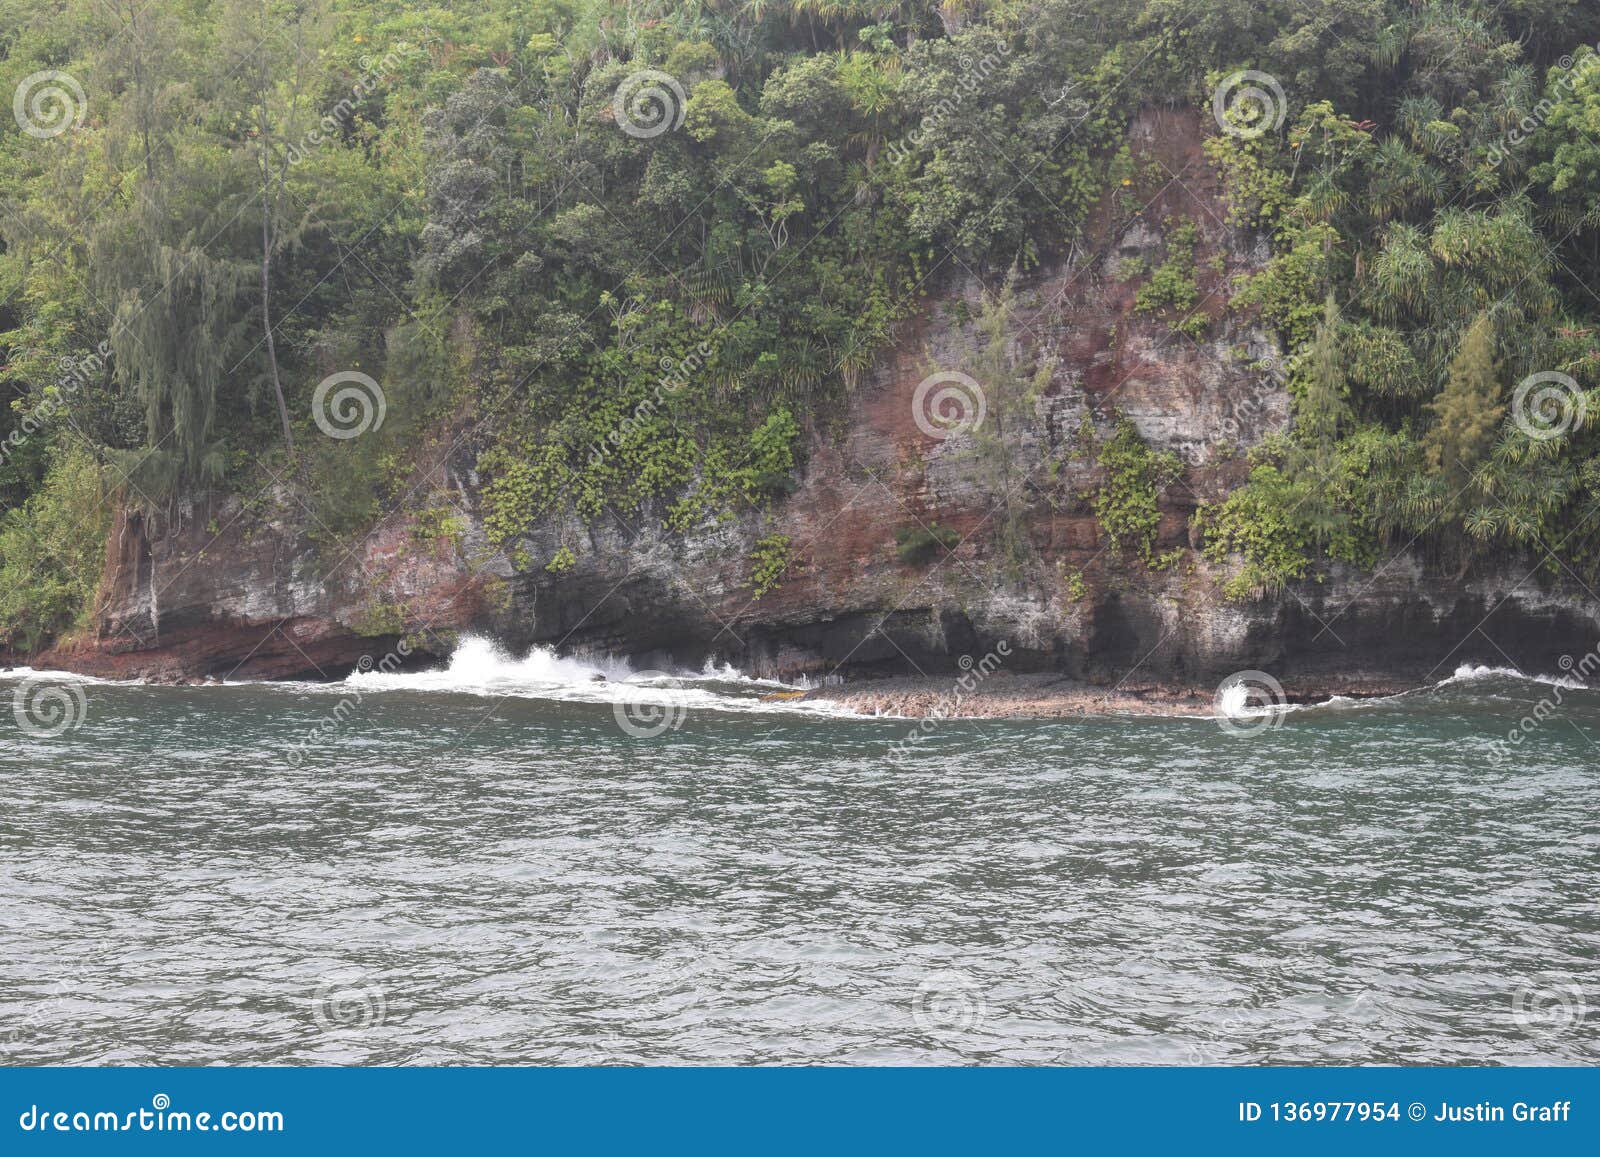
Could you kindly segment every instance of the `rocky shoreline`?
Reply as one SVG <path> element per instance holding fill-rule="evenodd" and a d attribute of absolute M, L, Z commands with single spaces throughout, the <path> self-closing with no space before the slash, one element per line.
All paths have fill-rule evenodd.
<path fill-rule="evenodd" d="M 1048 673 L 1016 674 L 998 673 L 966 689 L 952 679 L 935 677 L 897 677 L 837 685 L 805 692 L 804 700 L 832 703 L 866 715 L 905 718 L 1059 718 L 1104 715 L 1212 716 L 1217 714 L 1217 689 L 1148 682 L 1101 686 Z M 1351 698 L 1376 698 L 1415 689 L 1418 684 L 1395 680 L 1368 679 L 1336 683 L 1285 687 L 1284 703 L 1317 703 L 1339 696 Z"/>
<path fill-rule="evenodd" d="M 470 418 L 454 414 L 418 435 L 408 502 L 334 548 L 311 532 L 306 495 L 292 479 L 241 478 L 233 491 L 189 493 L 160 513 L 125 495 L 118 500 L 93 601 L 75 629 L 35 650 L 0 651 L 5 663 L 148 683 L 302 679 L 331 681 L 373 666 L 409 671 L 447 663 L 464 636 L 485 635 L 515 656 L 539 647 L 559 655 L 625 657 L 635 670 L 702 670 L 713 664 L 797 686 L 842 679 L 801 696 L 876 715 L 1053 718 L 1099 714 L 1211 715 L 1223 680 L 1262 671 L 1290 704 L 1388 694 L 1433 683 L 1463 665 L 1503 666 L 1534 674 L 1573 669 L 1585 652 L 1600 654 L 1600 601 L 1585 581 L 1552 558 L 1501 551 L 1463 571 L 1413 543 L 1360 567 L 1323 559 L 1303 578 L 1276 590 L 1236 591 L 1240 562 L 1209 555 L 1196 516 L 1201 503 L 1220 503 L 1247 479 L 1250 450 L 1290 427 L 1291 399 L 1274 367 L 1283 353 L 1271 331 L 1229 288 L 1267 269 L 1267 238 L 1229 227 L 1225 180 L 1205 152 L 1203 123 L 1190 111 L 1147 108 L 1129 131 L 1130 154 L 1188 176 L 1129 223 L 1113 191 L 1094 213 L 1083 248 L 1042 261 L 1017 283 L 1012 334 L 1018 368 L 1040 373 L 1033 405 L 1007 433 L 1008 453 L 1029 466 L 1025 487 L 999 487 L 970 433 L 930 430 L 922 410 L 930 369 L 975 366 L 988 342 L 977 323 L 990 287 L 969 270 L 942 279 L 830 419 L 809 429 L 784 496 L 669 528 L 666 509 L 588 519 L 559 503 L 503 542 L 491 529 Z M 1093 499 L 1109 478 L 1101 452 L 1125 422 L 1152 451 L 1180 460 L 1184 479 L 1158 493 L 1149 551 L 1166 561 L 1154 568 L 1107 533 Z M 1214 282 L 1204 340 L 1175 340 L 1171 324 L 1140 309 L 1125 263 L 1160 261 L 1167 231 L 1187 221 L 1197 232 L 1196 261 Z M 757 561 L 779 547 L 785 565 L 757 584 Z M 1009 546 L 994 534 L 1004 512 Z"/>
<path fill-rule="evenodd" d="M 930 675 L 870 677 L 810 689 L 767 693 L 763 698 L 771 702 L 828 703 L 865 716 L 906 719 L 944 718 L 1045 719 L 1115 715 L 1211 717 L 1218 714 L 1218 688 L 1157 681 L 1127 681 L 1114 685 L 1095 684 L 1054 672 L 996 672 L 983 677 Z M 1360 679 L 1299 681 L 1282 686 L 1272 700 L 1286 704 L 1313 704 L 1335 698 L 1378 698 L 1417 689 L 1426 684 L 1382 677 Z M 57 670 L 154 686 L 215 686 L 224 682 L 214 676 L 159 670 L 131 676 L 84 669 L 83 665 L 69 663 L 63 667 L 21 665 L 21 670 Z M 0 663 L 0 677 L 18 674 L 10 663 Z M 275 682 L 272 678 L 249 681 Z"/>
<path fill-rule="evenodd" d="M 551 509 L 505 543 L 491 536 L 468 425 L 445 423 L 419 441 L 416 479 L 434 505 L 397 508 L 336 552 L 310 535 L 304 496 L 286 481 L 251 483 L 238 493 L 193 493 L 158 517 L 132 501 L 118 504 L 93 605 L 76 631 L 35 653 L 0 653 L 0 661 L 145 682 L 338 678 L 396 655 L 412 668 L 446 662 L 463 635 L 489 635 L 513 655 L 541 646 L 563 655 L 625 656 L 637 669 L 699 670 L 709 663 L 792 683 L 842 676 L 845 682 L 812 693 L 863 711 L 920 717 L 941 708 L 973 715 L 1053 717 L 1105 713 L 1209 713 L 1219 683 L 1240 672 L 1268 671 L 1290 702 L 1390 693 L 1434 681 L 1466 663 L 1555 672 L 1600 645 L 1600 601 L 1579 577 L 1539 557 L 1501 553 L 1462 573 L 1410 545 L 1361 567 L 1323 560 L 1303 580 L 1241 598 L 1226 593 L 1239 564 L 1208 556 L 1194 520 L 1200 502 L 1220 502 L 1246 479 L 1249 450 L 1289 427 L 1290 396 L 1266 366 L 1282 351 L 1248 308 L 1234 309 L 1226 286 L 1264 269 L 1270 253 L 1263 237 L 1213 227 L 1227 216 L 1222 179 L 1205 156 L 1199 122 L 1176 110 L 1146 110 L 1133 130 L 1129 148 L 1191 178 L 1182 194 L 1149 207 L 1151 220 L 1194 220 L 1207 238 L 1198 255 L 1221 265 L 1208 339 L 1173 342 L 1172 326 L 1137 309 L 1137 292 L 1114 274 L 1127 260 L 1156 261 L 1164 242 L 1149 221 L 1128 227 L 1107 201 L 1081 254 L 1043 262 L 1018 285 L 1018 357 L 1049 370 L 1029 418 L 1012 431 L 1017 460 L 1036 464 L 1012 511 L 1020 553 L 994 538 L 998 493 L 969 436 L 930 435 L 917 402 L 931 366 L 968 367 L 981 355 L 984 283 L 969 272 L 943 282 L 851 395 L 839 420 L 811 430 L 786 498 L 669 531 L 663 510 L 584 521 L 573 509 Z M 1107 481 L 1098 451 L 1126 420 L 1150 449 L 1182 460 L 1185 480 L 1159 494 L 1153 550 L 1169 562 L 1155 569 L 1110 539 L 1089 497 Z M 755 584 L 755 558 L 762 542 L 784 546 L 780 582 Z M 937 527 L 954 545 L 906 553 L 905 543 Z M 962 677 L 970 664 L 994 657 L 978 687 Z M 452 533 L 440 535 L 431 517 L 447 507 Z"/>

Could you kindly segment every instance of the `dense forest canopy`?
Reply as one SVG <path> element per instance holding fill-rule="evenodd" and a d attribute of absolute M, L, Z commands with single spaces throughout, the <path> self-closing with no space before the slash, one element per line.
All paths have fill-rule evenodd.
<path fill-rule="evenodd" d="M 496 0 L 446 7 L 387 0 L 0 0 L 0 89 L 13 94 L 14 123 L 0 138 L 0 641 L 29 647 L 71 626 L 94 590 L 111 497 L 162 512 L 188 494 L 294 487 L 327 542 L 360 533 L 385 509 L 431 501 L 412 476 L 420 446 L 468 452 L 482 480 L 490 536 L 505 544 L 555 504 L 690 525 L 723 509 L 780 500 L 810 431 L 821 431 L 922 298 L 963 268 L 999 280 L 1070 252 L 1109 183 L 1138 184 L 1125 152 L 1128 122 L 1151 104 L 1202 109 L 1236 223 L 1270 237 L 1271 260 L 1233 295 L 1280 336 L 1294 429 L 1251 452 L 1249 482 L 1202 516 L 1207 551 L 1245 558 L 1241 595 L 1307 576 L 1325 556 L 1370 561 L 1386 547 L 1421 542 L 1448 566 L 1509 548 L 1594 576 L 1600 479 L 1593 422 L 1600 413 L 1600 6 L 1586 0 L 1025 0 L 874 3 L 809 0 Z M 1140 292 L 1156 305 L 1182 306 L 1185 270 L 1162 268 Z M 1154 456 L 1120 446 L 1131 471 Z"/>

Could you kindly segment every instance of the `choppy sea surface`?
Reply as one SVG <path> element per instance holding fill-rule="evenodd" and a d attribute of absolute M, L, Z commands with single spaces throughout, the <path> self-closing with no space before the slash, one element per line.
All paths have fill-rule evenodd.
<path fill-rule="evenodd" d="M 474 641 L 443 671 L 412 674 L 365 671 L 338 685 L 139 686 L 20 671 L 0 679 L 0 1062 L 16 1064 L 1495 1064 L 1600 1062 L 1600 691 L 1477 669 L 1404 697 L 1263 714 L 1231 728 L 1209 719 L 940 720 L 907 745 L 910 722 L 762 698 L 779 689 L 720 670 L 674 680 L 540 653 L 513 661 Z"/>

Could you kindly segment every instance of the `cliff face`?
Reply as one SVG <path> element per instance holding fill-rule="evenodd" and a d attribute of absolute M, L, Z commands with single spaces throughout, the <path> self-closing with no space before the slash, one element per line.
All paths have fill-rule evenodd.
<path fill-rule="evenodd" d="M 1131 689 L 1157 684 L 1203 686 L 1239 669 L 1270 669 L 1295 694 L 1392 688 L 1471 661 L 1545 671 L 1596 640 L 1600 607 L 1575 580 L 1553 579 L 1528 558 L 1458 580 L 1427 573 L 1414 556 L 1391 557 L 1370 574 L 1341 568 L 1271 599 L 1231 604 L 1220 595 L 1221 574 L 1191 550 L 1189 520 L 1199 501 L 1219 498 L 1243 478 L 1242 451 L 1289 422 L 1289 398 L 1269 369 L 1278 353 L 1270 336 L 1230 303 L 1230 285 L 1267 259 L 1263 240 L 1232 229 L 1190 113 L 1145 115 L 1130 142 L 1140 164 L 1160 164 L 1174 178 L 1151 204 L 1127 205 L 1115 191 L 1098 210 L 1085 247 L 1069 260 L 1034 270 L 1016 285 L 1007 354 L 1017 378 L 1042 385 L 1018 410 L 994 403 L 983 440 L 929 422 L 925 382 L 932 374 L 972 373 L 984 349 L 975 319 L 999 286 L 950 261 L 941 290 L 851 398 L 841 419 L 813 435 L 795 493 L 774 506 L 671 536 L 655 521 L 548 519 L 504 552 L 488 545 L 470 453 L 440 454 L 434 474 L 465 529 L 459 537 L 422 537 L 404 515 L 388 518 L 343 559 L 314 547 L 308 514 L 283 487 L 248 508 L 236 498 L 194 508 L 156 532 L 130 511 L 114 527 L 92 632 L 33 662 L 126 677 L 335 675 L 410 638 L 417 660 L 446 653 L 459 630 L 488 630 L 515 648 L 536 643 L 633 655 L 640 666 L 696 665 L 714 656 L 756 673 L 816 676 L 946 672 L 1006 641 L 1010 671 L 1043 670 Z M 1122 414 L 1154 449 L 1176 452 L 1187 470 L 1163 495 L 1158 550 L 1182 552 L 1176 565 L 1159 573 L 1109 544 L 1086 496 L 1103 480 L 1094 452 Z M 1185 221 L 1193 223 L 1197 323 L 1135 309 L 1137 273 L 1169 258 Z M 787 535 L 793 561 L 775 589 L 754 597 L 751 556 L 757 539 Z M 935 527 L 955 533 L 959 545 L 903 562 L 895 534 Z M 514 567 L 512 556 L 547 561 L 565 546 L 578 561 L 562 573 Z"/>

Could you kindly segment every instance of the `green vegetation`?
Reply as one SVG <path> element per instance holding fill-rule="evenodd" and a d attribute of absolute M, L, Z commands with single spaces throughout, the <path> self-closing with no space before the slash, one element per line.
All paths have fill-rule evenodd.
<path fill-rule="evenodd" d="M 987 490 L 1000 498 L 993 522 L 1001 557 L 1013 573 L 1019 572 L 1031 554 L 1025 524 L 1027 512 L 1021 485 L 1033 464 L 1019 460 L 1019 438 L 1033 418 L 1036 400 L 1050 380 L 1051 364 L 1042 358 L 1030 369 L 1015 339 L 1015 287 L 1018 273 L 1013 266 L 998 294 L 986 292 L 975 325 L 982 343 L 972 364 L 982 394 L 983 420 L 971 429 L 972 452 Z"/>
<path fill-rule="evenodd" d="M 0 643 L 27 652 L 73 627 L 91 605 L 103 565 L 105 539 L 111 520 L 101 467 L 82 450 L 67 450 L 47 471 L 40 486 L 21 507 L 0 515 Z"/>
<path fill-rule="evenodd" d="M 894 534 L 897 555 L 902 562 L 913 564 L 924 563 L 953 549 L 961 542 L 961 536 L 955 531 L 934 522 L 926 526 L 920 525 L 895 529 Z"/>
<path fill-rule="evenodd" d="M 752 598 L 757 600 L 778 587 L 782 577 L 795 560 L 789 536 L 781 534 L 769 534 L 757 540 L 751 559 L 751 578 Z"/>
<path fill-rule="evenodd" d="M 1159 500 L 1163 492 L 1182 475 L 1182 463 L 1173 453 L 1151 451 L 1129 419 L 1119 419 L 1112 437 L 1101 447 L 1097 461 L 1106 473 L 1105 481 L 1093 497 L 1093 510 L 1115 549 L 1130 547 L 1152 570 L 1162 570 L 1173 565 L 1181 551 L 1162 554 L 1155 551 L 1160 521 Z"/>
<path fill-rule="evenodd" d="M 367 605 L 352 626 L 357 634 L 367 637 L 403 634 L 407 615 L 406 608 L 401 604 L 379 600 Z"/>
<path fill-rule="evenodd" d="M 1202 507 L 1199 521 L 1206 532 L 1204 549 L 1212 562 L 1224 562 L 1234 553 L 1242 556 L 1246 565 L 1224 582 L 1224 593 L 1233 598 L 1258 597 L 1281 590 L 1286 583 L 1306 576 L 1312 564 L 1307 552 L 1312 542 L 1302 523 L 1294 517 L 1299 502 L 1307 496 L 1273 464 L 1260 464 L 1251 471 L 1248 485 L 1236 491 L 1215 509 Z"/>
<path fill-rule="evenodd" d="M 448 506 L 430 507 L 418 512 L 413 521 L 411 529 L 412 537 L 420 544 L 429 548 L 436 548 L 441 545 L 448 545 L 454 549 L 460 549 L 466 532 L 466 525 L 461 515 Z"/>
<path fill-rule="evenodd" d="M 61 69 L 84 93 L 59 124 L 0 135 L 0 440 L 26 433 L 0 461 L 5 637 L 34 643 L 71 628 L 93 594 L 81 572 L 106 521 L 78 503 L 96 466 L 123 500 L 167 520 L 203 489 L 253 499 L 281 479 L 313 513 L 312 534 L 332 559 L 387 511 L 431 512 L 440 459 L 465 454 L 481 479 L 489 536 L 527 562 L 526 531 L 556 511 L 685 529 L 777 502 L 791 487 L 807 432 L 833 430 L 842 403 L 926 296 L 966 268 L 994 287 L 1077 249 L 1103 196 L 1115 214 L 1137 213 L 1172 175 L 1128 149 L 1127 123 L 1142 107 L 1187 102 L 1209 131 L 1212 92 L 1238 69 L 1267 70 L 1283 85 L 1284 112 L 1204 144 L 1223 178 L 1230 223 L 1271 237 L 1270 262 L 1233 286 L 1235 314 L 1277 331 L 1299 420 L 1293 435 L 1257 449 L 1247 487 L 1206 511 L 1207 551 L 1244 557 L 1255 590 L 1413 541 L 1455 566 L 1497 549 L 1536 550 L 1588 577 L 1598 575 L 1600 327 L 1590 286 L 1600 279 L 1600 71 L 1600 8 L 1567 0 L 1324 0 L 1314 5 L 1235 0 L 1020 0 L 999 4 L 512 0 L 451 7 L 384 0 L 154 0 L 149 4 L 0 0 L 0 92 Z M 1011 565 L 1026 556 L 1027 473 L 1018 438 L 1044 371 L 1003 342 L 1009 287 L 984 303 L 980 359 L 990 418 L 973 436 L 986 483 L 1005 501 L 992 530 Z M 1171 467 L 1118 429 L 1096 507 L 1110 537 L 1155 566 L 1153 505 Z M 1198 228 L 1175 217 L 1156 267 L 1136 270 L 1138 311 L 1204 333 Z M 385 419 L 351 438 L 329 437 L 312 400 L 337 372 L 367 373 L 381 388 Z M 1530 435 L 1513 410 L 1516 385 L 1538 371 L 1570 375 L 1587 407 L 1550 437 Z M 658 124 L 624 82 L 654 69 Z M 70 528 L 62 559 L 39 553 Z"/>
<path fill-rule="evenodd" d="M 1163 224 L 1166 230 L 1165 245 L 1166 257 L 1135 295 L 1135 310 L 1140 313 L 1164 314 L 1170 318 L 1174 327 L 1194 338 L 1202 337 L 1208 318 L 1194 310 L 1201 297 L 1196 277 L 1195 255 L 1199 240 L 1199 229 L 1193 221 L 1169 221 Z"/>

